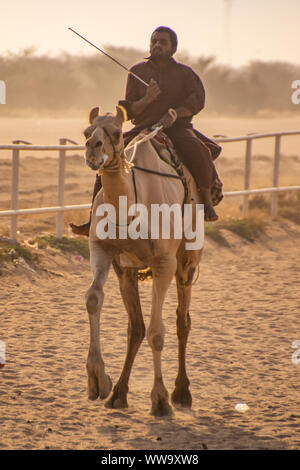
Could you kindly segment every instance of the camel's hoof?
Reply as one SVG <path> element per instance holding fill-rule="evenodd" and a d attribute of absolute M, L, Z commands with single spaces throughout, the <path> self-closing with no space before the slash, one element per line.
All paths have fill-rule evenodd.
<path fill-rule="evenodd" d="M 91 389 L 89 389 L 88 392 L 88 399 L 92 401 L 93 401 L 97 400 L 99 396 L 98 389 L 97 390 Z"/>
<path fill-rule="evenodd" d="M 173 412 L 172 408 L 169 404 L 164 397 L 159 397 L 155 404 L 153 403 L 151 411 L 151 415 L 153 415 L 156 417 L 172 416 Z"/>
<path fill-rule="evenodd" d="M 126 399 L 124 399 L 117 397 L 112 396 L 105 404 L 105 407 L 111 409 L 123 409 L 128 408 L 128 404 Z"/>
<path fill-rule="evenodd" d="M 93 401 L 98 399 L 98 397 L 102 400 L 108 397 L 112 389 L 112 382 L 109 376 L 107 374 L 105 380 L 106 384 L 99 384 L 98 379 L 96 375 L 94 375 L 89 377 L 88 382 L 88 399 Z"/>
<path fill-rule="evenodd" d="M 93 374 L 88 376 L 88 399 L 93 401 L 97 399 L 99 397 L 99 393 L 98 382 L 96 375 Z"/>
<path fill-rule="evenodd" d="M 100 391 L 99 392 L 99 396 L 100 400 L 103 400 L 108 397 L 112 389 L 112 382 L 109 375 L 106 375 L 106 379 L 107 383 L 103 386 L 102 384 Z"/>
<path fill-rule="evenodd" d="M 175 389 L 171 395 L 171 401 L 174 406 L 180 406 L 186 408 L 191 408 L 192 404 L 192 397 L 190 392 L 189 389 L 185 388 L 175 388 Z"/>
<path fill-rule="evenodd" d="M 113 392 L 111 396 L 107 402 L 105 403 L 105 407 L 108 408 L 115 409 L 119 409 L 128 408 L 127 397 L 128 389 L 127 385 L 126 387 L 120 387 L 118 383 L 114 388 Z"/>

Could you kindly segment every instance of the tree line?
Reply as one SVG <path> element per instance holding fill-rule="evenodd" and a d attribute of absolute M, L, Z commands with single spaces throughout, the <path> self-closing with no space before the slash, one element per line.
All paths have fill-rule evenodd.
<path fill-rule="evenodd" d="M 78 56 L 62 53 L 58 58 L 45 55 L 37 55 L 34 47 L 17 53 L 10 53 L 0 56 L 0 79 L 6 83 L 6 105 L 0 107 L 0 115 L 16 113 L 33 114 L 42 111 L 62 114 L 64 112 L 68 113 L 85 112 L 92 106 L 100 104 L 103 111 L 113 111 L 118 100 L 123 98 L 125 92 L 126 72 L 99 53 L 89 56 Z M 215 113 L 231 116 L 260 116 L 282 112 L 299 113 L 300 107 L 294 105 L 291 99 L 293 81 L 300 78 L 300 65 L 284 62 L 275 62 L 253 61 L 240 68 L 219 64 L 214 57 L 192 57 L 182 54 L 176 54 L 176 60 L 191 66 L 203 81 L 206 91 L 206 113 Z M 106 50 L 128 67 L 142 60 L 148 54 L 140 50 L 107 46 Z"/>

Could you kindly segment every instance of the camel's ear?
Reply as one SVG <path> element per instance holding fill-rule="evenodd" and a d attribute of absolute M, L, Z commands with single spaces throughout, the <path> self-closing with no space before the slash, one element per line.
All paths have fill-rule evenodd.
<path fill-rule="evenodd" d="M 92 124 L 94 120 L 98 115 L 99 117 L 99 107 L 96 107 L 92 109 L 89 114 L 89 120 L 90 124 Z"/>
<path fill-rule="evenodd" d="M 117 105 L 116 108 L 116 117 L 121 126 L 122 125 L 124 121 L 127 121 L 127 113 L 126 109 L 122 106 Z"/>

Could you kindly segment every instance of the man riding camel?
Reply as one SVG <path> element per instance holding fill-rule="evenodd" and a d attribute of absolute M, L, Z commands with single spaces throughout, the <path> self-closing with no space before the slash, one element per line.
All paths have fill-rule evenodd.
<path fill-rule="evenodd" d="M 128 76 L 125 99 L 118 103 L 126 109 L 128 119 L 132 120 L 135 127 L 128 132 L 124 133 L 124 142 L 125 146 L 144 129 L 149 128 L 155 124 L 163 125 L 164 132 L 171 139 L 179 158 L 189 170 L 193 176 L 203 199 L 204 207 L 204 217 L 206 221 L 216 221 L 218 217 L 213 207 L 212 194 L 212 189 L 216 182 L 219 189 L 222 185 L 218 177 L 213 161 L 221 153 L 221 147 L 192 127 L 192 118 L 204 108 L 205 100 L 205 90 L 199 77 L 191 68 L 174 60 L 173 56 L 177 49 L 177 37 L 175 32 L 168 27 L 160 26 L 152 34 L 150 44 L 150 55 L 146 60 L 135 65 L 130 70 L 148 83 L 147 88 L 130 73 Z M 78 226 L 70 224 L 74 233 L 88 235 L 90 222 Z M 101 177 L 97 175 L 94 189 L 93 200 L 101 187 Z M 170 113 L 170 108 L 176 112 Z M 218 202 L 222 199 L 221 195 Z"/>

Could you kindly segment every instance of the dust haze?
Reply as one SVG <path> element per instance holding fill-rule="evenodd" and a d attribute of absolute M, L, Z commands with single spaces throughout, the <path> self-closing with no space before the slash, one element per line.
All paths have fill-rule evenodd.
<path fill-rule="evenodd" d="M 75 117 L 87 112 L 92 105 L 101 104 L 103 111 L 112 111 L 119 100 L 124 97 L 127 73 L 100 53 L 90 56 L 77 56 L 64 53 L 56 58 L 45 55 L 37 55 L 34 47 L 15 53 L 10 52 L 0 57 L 0 78 L 5 81 L 7 90 L 6 105 L 0 107 L 0 117 L 8 116 L 21 117 L 46 116 Z M 296 116 L 300 114 L 300 107 L 293 104 L 291 98 L 293 91 L 291 87 L 293 81 L 300 78 L 300 66 L 293 63 L 253 61 L 243 67 L 235 68 L 217 63 L 214 57 L 191 57 L 182 53 L 174 55 L 176 60 L 191 66 L 203 81 L 206 91 L 206 99 L 205 114 L 210 115 L 223 115 L 233 117 L 273 117 L 279 114 Z M 147 52 L 136 49 L 107 46 L 105 50 L 129 67 L 147 57 Z"/>

